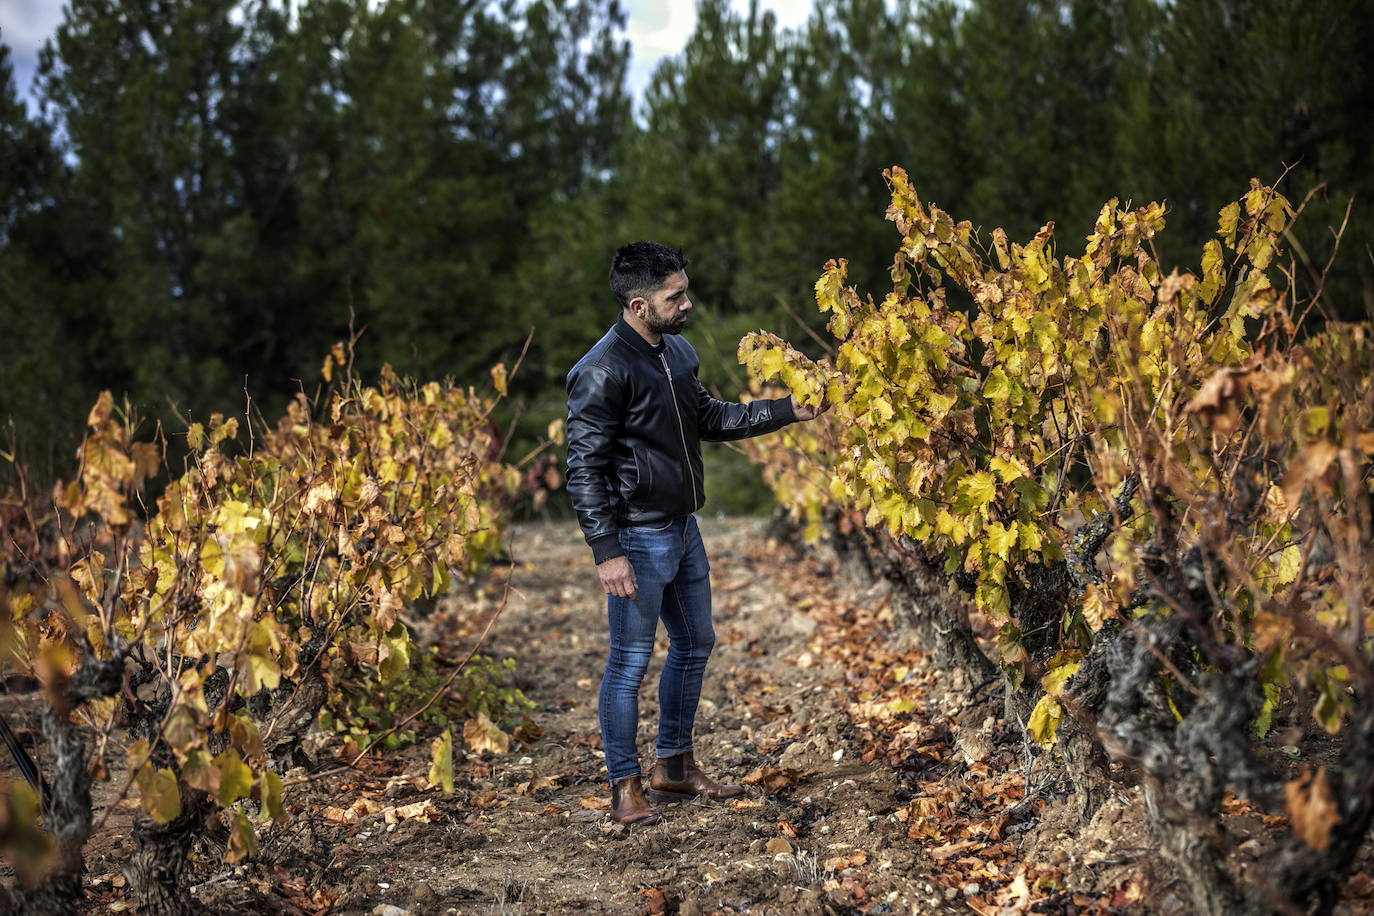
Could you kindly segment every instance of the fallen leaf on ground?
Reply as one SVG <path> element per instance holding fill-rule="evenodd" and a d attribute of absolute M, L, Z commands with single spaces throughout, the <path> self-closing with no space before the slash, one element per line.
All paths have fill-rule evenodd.
<path fill-rule="evenodd" d="M 762 766 L 745 776 L 742 781 L 746 784 L 755 785 L 761 785 L 768 793 L 775 793 L 795 783 L 802 775 L 801 771 L 793 769 Z"/>
<path fill-rule="evenodd" d="M 610 806 L 610 800 L 604 796 L 588 796 L 580 799 L 579 804 L 583 809 L 592 810 L 609 810 Z"/>
<path fill-rule="evenodd" d="M 868 857 L 865 851 L 860 850 L 848 855 L 836 856 L 825 860 L 824 865 L 827 870 L 840 871 L 846 868 L 855 868 L 860 867 L 867 863 Z"/>
<path fill-rule="evenodd" d="M 932 859 L 938 862 L 942 862 L 955 857 L 966 851 L 979 845 L 977 841 L 965 840 L 951 843 L 929 850 L 928 853 Z"/>
<path fill-rule="evenodd" d="M 516 788 L 517 794 L 524 795 L 530 795 L 542 789 L 553 789 L 557 787 L 557 781 L 548 777 L 538 776 L 534 776 L 529 781 L 519 784 Z"/>
<path fill-rule="evenodd" d="M 501 754 L 509 753 L 511 737 L 505 733 L 483 713 L 479 713 L 477 718 L 468 720 L 464 723 L 463 736 L 464 742 L 475 752 L 489 751 Z"/>
<path fill-rule="evenodd" d="M 403 820 L 418 820 L 424 823 L 432 823 L 441 819 L 444 815 L 430 800 L 426 799 L 412 804 L 384 809 L 383 814 L 387 824 L 393 824 Z"/>
<path fill-rule="evenodd" d="M 347 808 L 341 808 L 333 806 L 326 807 L 321 814 L 325 819 L 347 824 L 355 824 L 361 817 L 382 811 L 384 806 L 370 798 L 362 797 L 357 799 Z"/>

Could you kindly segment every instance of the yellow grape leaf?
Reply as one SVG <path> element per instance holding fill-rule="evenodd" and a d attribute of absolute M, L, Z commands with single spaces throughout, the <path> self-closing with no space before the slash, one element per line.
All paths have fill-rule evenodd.
<path fill-rule="evenodd" d="M 447 728 L 440 737 L 434 739 L 431 749 L 431 758 L 432 762 L 428 777 L 431 786 L 441 787 L 445 793 L 453 793 L 454 787 L 452 733 Z"/>
<path fill-rule="evenodd" d="M 217 422 L 219 414 L 212 415 L 210 441 L 212 445 L 217 445 L 227 439 L 236 438 L 238 431 L 238 423 L 236 418 L 230 418 L 222 422 Z"/>
<path fill-rule="evenodd" d="M 996 496 L 996 482 L 992 474 L 986 471 L 979 471 L 962 478 L 958 486 L 959 499 L 955 501 L 955 510 L 967 514 L 982 508 L 992 502 Z"/>
<path fill-rule="evenodd" d="M 242 811 L 235 811 L 225 861 L 231 864 L 256 855 L 258 850 L 256 833 L 250 821 Z"/>
<path fill-rule="evenodd" d="M 1225 240 L 1228 247 L 1233 247 L 1237 233 L 1240 210 L 1238 202 L 1232 202 L 1219 212 L 1218 233 Z"/>
<path fill-rule="evenodd" d="M 400 636 L 389 636 L 383 641 L 388 652 L 378 665 L 378 672 L 384 680 L 394 679 L 409 668 L 411 653 L 411 643 L 408 635 L 402 626 Z"/>
<path fill-rule="evenodd" d="M 1053 696 L 1061 696 L 1067 683 L 1079 669 L 1082 661 L 1074 660 L 1050 669 L 1042 679 L 1041 685 L 1047 694 Z"/>
<path fill-rule="evenodd" d="M 1302 411 L 1299 422 L 1307 437 L 1314 437 L 1324 432 L 1329 424 L 1329 410 L 1327 406 L 1315 406 Z"/>
<path fill-rule="evenodd" d="M 988 375 L 983 387 L 983 397 L 989 400 L 1007 400 L 1011 394 L 1011 383 L 1002 367 L 996 367 Z"/>
<path fill-rule="evenodd" d="M 248 716 L 237 712 L 229 717 L 228 728 L 230 739 L 233 745 L 240 749 L 245 757 L 252 758 L 262 753 L 264 749 L 263 740 L 258 726 Z"/>
<path fill-rule="evenodd" d="M 147 763 L 135 779 L 140 789 L 142 806 L 156 823 L 167 823 L 173 820 L 181 813 L 181 809 L 177 777 L 169 767 L 154 769 Z"/>
<path fill-rule="evenodd" d="M 219 769 L 219 788 L 217 797 L 221 804 L 228 805 L 240 798 L 247 796 L 253 785 L 252 771 L 243 761 L 235 749 L 229 748 L 214 758 L 213 764 Z"/>
<path fill-rule="evenodd" d="M 988 527 L 986 534 L 986 539 L 989 551 L 993 554 L 1005 560 L 1009 558 L 1010 550 L 1015 546 L 1017 539 L 1015 523 L 1009 528 L 1004 527 L 1000 522 L 993 522 Z"/>
<path fill-rule="evenodd" d="M 1039 700 L 1033 710 L 1027 725 L 1027 730 L 1034 739 L 1044 747 L 1049 747 L 1053 746 L 1058 725 L 1062 718 L 1063 712 L 1061 705 L 1050 694 L 1045 694 Z"/>
<path fill-rule="evenodd" d="M 490 372 L 494 387 L 499 394 L 504 397 L 508 394 L 507 381 L 507 371 L 504 363 L 497 363 L 491 367 Z"/>
<path fill-rule="evenodd" d="M 989 461 L 989 468 L 1001 478 L 1003 482 L 1010 483 L 1023 476 L 1027 476 L 1028 472 L 1023 462 L 1013 456 L 994 456 Z"/>
<path fill-rule="evenodd" d="M 189 787 L 213 794 L 217 794 L 220 786 L 220 769 L 212 763 L 209 753 L 202 749 L 197 749 L 188 754 L 181 766 L 181 778 Z"/>
<path fill-rule="evenodd" d="M 113 410 L 113 398 L 110 390 L 102 390 L 88 415 L 87 425 L 94 429 L 99 427 L 105 423 L 111 415 Z"/>
<path fill-rule="evenodd" d="M 1289 584 L 1296 580 L 1301 569 L 1303 560 L 1302 552 L 1298 545 L 1292 544 L 1280 552 L 1279 559 L 1277 566 L 1276 584 L 1281 587 Z"/>
<path fill-rule="evenodd" d="M 283 785 L 281 777 L 276 773 L 266 769 L 261 773 L 257 789 L 257 793 L 261 808 L 260 820 L 272 820 L 280 823 L 287 819 L 287 813 L 283 804 Z"/>
<path fill-rule="evenodd" d="M 246 655 L 246 668 L 245 687 L 248 695 L 252 694 L 263 688 L 276 689 L 280 683 L 280 669 L 277 661 L 274 657 L 254 652 Z"/>

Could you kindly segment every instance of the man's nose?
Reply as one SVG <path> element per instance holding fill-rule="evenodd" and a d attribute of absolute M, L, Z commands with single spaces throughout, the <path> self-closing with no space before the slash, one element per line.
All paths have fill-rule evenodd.
<path fill-rule="evenodd" d="M 689 311 L 693 306 L 693 304 L 689 298 L 684 298 L 684 301 L 681 307 L 681 311 L 684 312 Z"/>

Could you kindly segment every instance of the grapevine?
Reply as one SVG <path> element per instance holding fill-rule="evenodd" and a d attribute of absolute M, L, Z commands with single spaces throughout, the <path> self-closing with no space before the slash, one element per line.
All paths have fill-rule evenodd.
<path fill-rule="evenodd" d="M 104 392 L 90 414 L 76 479 L 55 488 L 56 515 L 45 528 L 55 539 L 56 569 L 9 594 L 5 664 L 37 680 L 49 698 L 44 731 L 74 736 L 73 714 L 97 736 L 91 765 L 97 776 L 109 773 L 109 754 L 125 754 L 129 776 L 125 788 L 146 815 L 146 847 L 135 853 L 132 869 L 168 862 L 167 844 L 152 840 L 217 808 L 227 824 L 226 861 L 233 862 L 256 853 L 258 825 L 285 820 L 282 772 L 294 763 L 300 736 L 330 699 L 360 679 L 394 680 L 411 665 L 416 649 L 400 616 L 408 602 L 446 590 L 453 576 L 470 577 L 502 550 L 504 518 L 519 481 L 519 471 L 499 462 L 500 443 L 490 415 L 504 383 L 504 366 L 493 372 L 498 396 L 485 395 L 447 383 L 415 384 L 385 369 L 375 387 L 332 375 L 346 360 L 342 344 L 324 362 L 329 391 L 316 405 L 300 394 L 274 426 L 240 430 L 236 419 L 216 416 L 186 429 L 187 465 L 149 508 L 142 504 L 142 485 L 162 465 L 166 442 L 136 440 L 136 418 Z M 10 820 L 37 808 L 22 783 L 11 788 Z M 179 889 L 137 887 L 149 907 Z M 89 794 L 74 784 L 75 803 L 90 830 Z M 52 847 L 51 836 L 29 834 L 30 846 Z M 12 853 L 40 861 L 44 847 Z M 326 718 L 347 720 L 348 709 L 336 707 Z"/>
<path fill-rule="evenodd" d="M 1374 686 L 1370 641 L 1370 501 L 1374 427 L 1373 349 L 1368 324 L 1303 327 L 1308 310 L 1279 259 L 1295 210 L 1280 193 L 1259 183 L 1219 213 L 1217 236 L 1202 247 L 1199 272 L 1165 271 L 1153 255 L 1152 239 L 1165 228 L 1165 207 L 1105 204 L 1081 256 L 1059 255 L 1051 223 L 1022 245 L 996 229 L 986 236 L 917 196 L 904 170 L 893 168 L 888 216 L 902 237 L 891 267 L 892 289 L 879 300 L 847 285 L 847 264 L 832 260 L 816 284 L 816 300 L 837 343 L 834 369 L 810 362 L 771 335 L 751 335 L 741 342 L 740 357 L 760 384 L 780 380 L 812 398 L 831 399 L 838 438 L 829 490 L 783 491 L 794 470 L 768 476 L 792 511 L 819 518 L 825 504 L 861 514 L 870 529 L 932 557 L 998 629 L 994 653 L 1033 738 L 1060 750 L 1082 794 L 1105 774 L 1105 753 L 1135 765 L 1161 798 L 1177 790 L 1158 767 L 1188 754 L 1211 754 L 1212 761 L 1193 775 L 1210 787 L 1188 802 L 1211 818 L 1225 784 L 1262 804 L 1284 806 L 1297 825 L 1330 800 L 1324 777 L 1278 793 L 1258 772 L 1254 740 L 1267 732 L 1284 695 L 1315 694 L 1314 718 L 1355 753 L 1374 723 L 1366 697 Z M 1304 842 L 1282 852 L 1285 864 L 1320 855 L 1339 873 L 1347 836 L 1362 837 L 1371 813 L 1365 803 L 1300 833 Z M 1180 854 L 1176 857 L 1205 909 L 1247 893 Z M 793 470 L 813 461 L 800 447 L 783 460 Z M 1236 711 L 1223 725 L 1213 714 L 1220 707 Z M 1182 815 L 1168 829 L 1187 832 Z"/>

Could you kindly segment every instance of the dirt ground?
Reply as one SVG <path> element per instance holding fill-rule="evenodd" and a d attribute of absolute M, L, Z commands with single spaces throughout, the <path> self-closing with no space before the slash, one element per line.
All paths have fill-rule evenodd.
<path fill-rule="evenodd" d="M 882 588 L 860 591 L 834 577 L 823 563 L 766 541 L 762 519 L 701 519 L 712 570 L 718 643 L 708 671 L 696 728 L 696 757 L 717 779 L 747 783 L 748 795 L 732 803 L 691 802 L 664 807 L 659 825 L 624 829 L 610 821 L 596 716 L 596 693 L 605 653 L 605 611 L 589 554 L 574 523 L 521 525 L 512 532 L 513 579 L 507 604 L 482 651 L 517 660 L 517 683 L 533 702 L 540 736 L 501 754 L 456 750 L 454 794 L 428 787 L 429 742 L 322 778 L 302 770 L 287 775 L 289 824 L 263 831 L 258 858 L 231 868 L 212 857 L 194 862 L 197 900 L 210 912 L 337 914 L 739 913 L 784 914 L 1187 912 L 1158 873 L 1130 793 L 1108 804 L 1085 831 L 1074 830 L 1049 781 L 1025 799 L 1026 769 L 1047 766 L 1014 730 L 989 721 L 977 735 L 960 735 L 949 714 L 967 688 L 939 682 L 891 625 Z M 128 851 L 129 816 L 117 811 L 88 848 L 90 912 L 127 912 L 120 866 Z M 451 648 L 466 644 L 499 604 L 502 581 L 444 601 L 419 634 Z M 641 695 L 640 749 L 646 768 L 651 762 L 661 644 Z M 320 749 L 316 772 L 339 771 L 337 741 Z M 1357 877 L 1349 897 L 1363 899 L 1369 881 Z"/>

